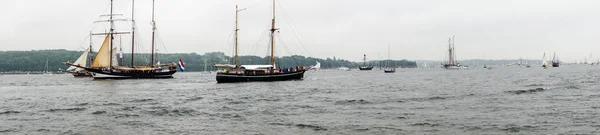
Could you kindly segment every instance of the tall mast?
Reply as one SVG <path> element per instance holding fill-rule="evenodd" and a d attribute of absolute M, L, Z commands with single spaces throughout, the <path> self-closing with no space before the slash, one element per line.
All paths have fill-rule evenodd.
<path fill-rule="evenodd" d="M 275 0 L 273 0 L 273 17 L 272 21 L 271 38 L 271 58 L 270 63 L 273 67 L 274 68 L 275 68 L 274 53 L 274 46 L 275 42 L 274 40 L 275 32 L 277 29 L 275 27 Z"/>
<path fill-rule="evenodd" d="M 453 35 L 452 40 L 452 55 L 453 63 L 456 64 L 457 63 L 456 59 L 455 44 L 455 35 Z"/>
<path fill-rule="evenodd" d="M 449 46 L 448 53 L 449 51 L 448 56 L 449 60 L 448 58 L 448 63 L 449 65 L 453 65 L 452 52 L 452 41 L 450 40 L 452 40 L 450 37 L 448 42 L 449 42 L 448 48 Z"/>
<path fill-rule="evenodd" d="M 110 7 L 111 7 L 110 12 L 110 20 L 109 18 L 110 24 L 110 33 L 109 31 L 110 38 L 110 42 L 109 40 L 110 46 L 109 46 L 110 48 L 110 57 L 109 61 L 110 59 L 109 65 L 110 63 L 109 69 L 113 68 L 112 67 L 113 47 L 113 34 L 112 34 L 114 30 L 113 12 L 113 0 L 111 0 Z"/>
<path fill-rule="evenodd" d="M 88 55 L 88 61 L 87 59 L 86 65 L 90 66 L 91 67 L 92 60 L 91 62 L 92 57 L 90 56 L 89 55 L 92 54 L 92 33 L 90 30 L 90 34 L 89 37 L 90 35 L 89 39 L 90 37 L 90 42 L 88 50 L 89 50 Z"/>
<path fill-rule="evenodd" d="M 155 49 L 154 50 L 155 46 L 155 33 L 156 27 L 154 19 L 155 19 L 154 16 L 155 16 L 154 14 L 155 0 L 151 0 L 153 1 L 152 14 L 152 49 L 151 60 L 152 58 L 151 62 L 152 62 L 151 64 L 153 67 L 154 63 L 154 59 L 155 61 L 154 57 Z"/>
<path fill-rule="evenodd" d="M 366 54 L 364 54 L 363 62 L 363 66 L 366 66 Z"/>
<path fill-rule="evenodd" d="M 132 47 L 131 52 L 131 67 L 135 66 L 134 65 L 134 54 L 135 38 L 135 28 L 134 13 L 135 9 L 134 11 L 134 1 L 136 0 L 132 0 L 132 42 L 131 49 Z"/>
<path fill-rule="evenodd" d="M 391 48 L 391 46 L 389 43 L 388 48 L 388 60 L 386 60 L 386 65 L 384 66 L 388 67 L 389 66 L 388 63 L 390 60 L 390 54 L 391 50 L 390 52 Z"/>
<path fill-rule="evenodd" d="M 240 10 L 238 10 L 238 6 L 236 4 L 236 14 L 235 29 L 235 65 L 238 65 L 238 30 L 239 32 L 238 25 L 238 14 Z"/>

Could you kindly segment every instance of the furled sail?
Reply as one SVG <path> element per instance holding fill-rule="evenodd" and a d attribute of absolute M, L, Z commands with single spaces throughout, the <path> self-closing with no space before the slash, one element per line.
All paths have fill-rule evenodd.
<path fill-rule="evenodd" d="M 110 53 L 110 37 L 112 37 L 108 33 L 94 60 L 92 64 L 92 67 L 109 67 L 111 66 L 110 61 L 111 54 Z"/>
<path fill-rule="evenodd" d="M 89 50 L 85 50 L 87 51 L 84 51 L 82 55 L 72 64 L 77 65 L 79 65 L 83 67 L 87 67 L 87 59 L 89 52 Z M 82 68 L 78 68 L 74 66 L 70 66 L 67 70 L 68 71 L 80 71 L 85 69 Z"/>

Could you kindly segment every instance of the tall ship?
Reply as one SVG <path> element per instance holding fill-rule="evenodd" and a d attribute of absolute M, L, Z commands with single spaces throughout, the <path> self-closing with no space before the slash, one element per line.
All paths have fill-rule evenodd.
<path fill-rule="evenodd" d="M 177 64 L 173 62 L 165 64 L 157 64 L 160 62 L 155 62 L 155 37 L 156 27 L 154 11 L 155 0 L 152 1 L 152 34 L 151 57 L 150 64 L 146 65 L 135 65 L 134 57 L 135 55 L 135 27 L 134 14 L 135 0 L 132 0 L 132 32 L 115 32 L 115 21 L 128 21 L 125 19 L 115 19 L 114 17 L 122 14 L 113 14 L 113 0 L 110 0 L 110 14 L 106 15 L 101 15 L 101 17 L 106 17 L 110 18 L 99 22 L 108 22 L 110 25 L 110 30 L 105 33 L 95 33 L 91 35 L 101 35 L 105 37 L 103 42 L 90 66 L 86 66 L 79 64 L 75 64 L 68 62 L 65 64 L 84 69 L 92 73 L 94 79 L 142 79 L 165 78 L 173 78 L 173 74 L 177 72 Z M 117 35 L 121 35 L 123 34 L 131 34 L 131 65 L 125 66 L 122 62 L 120 63 L 117 57 L 117 48 L 113 46 L 114 36 Z"/>
<path fill-rule="evenodd" d="M 367 65 L 367 61 L 366 54 L 364 54 L 363 62 L 363 66 L 361 66 L 360 65 L 359 70 L 372 70 L 373 68 L 373 66 Z"/>
<path fill-rule="evenodd" d="M 448 49 L 448 53 L 447 58 L 449 59 L 445 59 L 445 61 L 446 62 L 442 63 L 443 68 L 448 69 L 460 69 L 461 67 L 461 65 L 457 62 L 456 57 L 454 45 L 454 36 L 451 37 L 453 38 L 449 38 L 448 43 L 449 41 Z"/>
<path fill-rule="evenodd" d="M 308 70 L 303 67 L 289 68 L 281 68 L 276 66 L 275 59 L 274 55 L 275 55 L 274 49 L 275 47 L 275 37 L 279 29 L 275 27 L 276 16 L 275 13 L 275 0 L 273 0 L 273 7 L 272 11 L 273 17 L 271 22 L 270 37 L 270 65 L 242 65 L 239 63 L 238 48 L 238 34 L 239 30 L 238 25 L 238 13 L 245 9 L 240 9 L 236 5 L 235 38 L 235 61 L 234 65 L 228 64 L 215 64 L 214 67 L 221 68 L 225 70 L 217 72 L 216 77 L 216 81 L 219 83 L 244 82 L 269 81 L 277 81 L 298 80 L 302 80 L 304 77 L 304 73 Z"/>
<path fill-rule="evenodd" d="M 553 58 L 551 62 L 552 63 L 552 67 L 559 67 L 560 66 L 560 62 L 558 56 L 557 57 L 556 53 L 554 53 Z"/>

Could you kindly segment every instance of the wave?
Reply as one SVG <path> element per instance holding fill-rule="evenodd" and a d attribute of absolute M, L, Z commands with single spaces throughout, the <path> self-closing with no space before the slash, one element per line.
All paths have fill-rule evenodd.
<path fill-rule="evenodd" d="M 74 112 L 83 111 L 87 109 L 85 108 L 68 108 L 64 109 L 53 109 L 45 110 L 48 112 Z"/>
<path fill-rule="evenodd" d="M 103 114 L 107 112 L 105 111 L 96 111 L 91 114 Z"/>
<path fill-rule="evenodd" d="M 357 100 L 343 100 L 337 101 L 333 104 L 340 105 L 344 105 L 359 104 L 371 104 L 371 102 L 361 99 Z"/>
<path fill-rule="evenodd" d="M 321 126 L 316 125 L 304 124 L 297 124 L 294 126 L 301 128 L 307 128 L 317 131 L 322 131 L 327 130 L 327 129 Z"/>
<path fill-rule="evenodd" d="M 507 91 L 506 91 L 507 93 L 518 94 L 516 95 L 523 94 L 528 94 L 540 92 L 547 90 L 543 88 L 534 88 L 536 89 L 523 90 Z"/>
<path fill-rule="evenodd" d="M 22 112 L 16 111 L 9 111 L 11 110 L 8 111 L 0 112 L 0 115 L 7 114 L 17 114 Z"/>
<path fill-rule="evenodd" d="M 160 109 L 148 111 L 144 111 L 152 115 L 157 116 L 194 116 L 198 114 L 199 113 L 195 110 L 190 108 L 184 107 L 184 108 L 166 109 Z"/>
<path fill-rule="evenodd" d="M 137 102 L 135 103 L 143 102 L 152 101 L 155 99 L 134 99 L 136 100 L 132 100 L 128 102 Z"/>

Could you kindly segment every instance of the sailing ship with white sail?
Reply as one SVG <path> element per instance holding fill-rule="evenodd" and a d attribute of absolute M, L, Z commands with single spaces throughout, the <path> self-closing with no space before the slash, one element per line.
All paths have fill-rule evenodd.
<path fill-rule="evenodd" d="M 546 58 L 546 53 L 544 52 L 542 59 L 542 66 L 545 70 L 546 69 L 548 68 L 548 64 Z"/>
<path fill-rule="evenodd" d="M 461 65 L 457 62 L 456 57 L 456 55 L 454 45 L 454 37 L 456 36 L 452 36 L 452 38 L 449 38 L 448 43 L 449 41 L 448 50 L 448 54 L 447 58 L 443 64 L 441 65 L 446 69 L 461 69 Z"/>
<path fill-rule="evenodd" d="M 133 19 L 134 12 L 132 12 L 132 31 L 130 32 L 116 32 L 114 22 L 119 20 L 112 18 L 118 14 L 113 14 L 113 0 L 110 0 L 110 14 L 101 16 L 108 16 L 109 20 L 103 20 L 110 23 L 110 30 L 106 33 L 97 33 L 92 35 L 101 35 L 105 36 L 104 40 L 91 65 L 89 66 L 77 65 L 69 62 L 65 63 L 78 68 L 82 68 L 95 74 L 93 74 L 94 79 L 127 79 L 150 78 L 172 78 L 172 75 L 177 72 L 177 68 L 176 63 L 172 62 L 167 64 L 161 64 L 155 63 L 155 36 L 156 26 L 154 18 L 154 10 L 155 0 L 152 1 L 152 38 L 151 61 L 150 65 L 135 65 L 134 59 L 135 31 L 135 22 Z M 132 36 L 132 42 L 131 65 L 128 66 L 120 65 L 117 54 L 117 48 L 113 47 L 114 35 L 131 34 Z M 133 0 L 132 1 L 132 11 L 135 5 Z"/>

